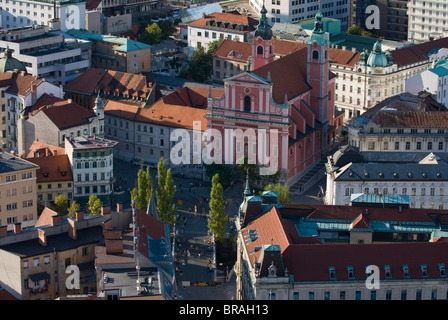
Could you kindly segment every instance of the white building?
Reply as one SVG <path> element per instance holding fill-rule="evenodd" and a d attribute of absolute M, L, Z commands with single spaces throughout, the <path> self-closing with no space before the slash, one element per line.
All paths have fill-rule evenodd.
<path fill-rule="evenodd" d="M 347 126 L 348 134 L 348 144 L 358 148 L 360 152 L 369 151 L 394 152 L 448 152 L 448 146 L 447 140 L 448 134 L 448 114 L 447 109 L 443 105 L 436 102 L 430 94 L 423 93 L 417 96 L 407 93 L 403 93 L 387 99 L 377 105 L 359 116 L 350 120 Z"/>
<path fill-rule="evenodd" d="M 216 12 L 208 15 L 204 14 L 202 18 L 198 19 L 187 24 L 188 52 L 188 57 L 190 57 L 196 47 L 201 46 L 207 49 L 209 44 L 213 41 L 226 38 L 231 40 L 248 42 L 249 34 L 253 32 L 258 22 L 254 19 L 247 16 L 231 13 Z"/>
<path fill-rule="evenodd" d="M 24 64 L 29 74 L 43 78 L 50 82 L 63 85 L 67 82 L 71 81 L 83 72 L 90 68 L 90 60 L 83 57 L 83 50 L 80 46 L 66 44 L 63 34 L 49 32 L 47 27 L 36 26 L 30 27 L 13 28 L 1 30 L 0 35 L 0 48 L 12 50 L 15 58 Z"/>
<path fill-rule="evenodd" d="M 434 0 L 409 0 L 407 13 L 408 17 L 408 40 L 418 42 L 422 42 L 432 40 L 444 36 L 444 32 L 448 29 L 448 4 L 446 1 Z"/>
<path fill-rule="evenodd" d="M 2 28 L 23 27 L 33 25 L 40 25 L 49 26 L 54 18 L 62 31 L 66 31 L 70 29 L 86 29 L 86 1 L 80 0 L 57 0 L 53 1 L 41 0 L 34 1 L 24 0 L 0 0 L 1 12 L 1 18 Z"/>
<path fill-rule="evenodd" d="M 97 137 L 90 137 L 82 136 L 78 137 L 66 137 L 65 144 L 65 150 L 68 155 L 74 178 L 74 198 L 87 197 L 93 194 L 98 196 L 105 195 L 110 195 L 113 190 L 114 177 L 113 174 L 113 150 L 117 142 L 110 140 Z"/>
<path fill-rule="evenodd" d="M 381 208 L 342 206 L 285 204 L 278 204 L 264 196 L 250 195 L 250 189 L 240 208 L 239 218 L 235 221 L 237 233 L 237 261 L 235 265 L 236 283 L 236 299 L 241 300 L 429 300 L 446 299 L 446 264 L 443 252 L 448 245 L 445 240 L 446 234 L 441 228 L 441 222 L 437 220 L 447 211 L 416 209 Z M 369 281 L 373 273 L 377 282 Z M 366 284 L 377 284 L 370 287 Z"/>
<path fill-rule="evenodd" d="M 437 43 L 416 45 L 397 49 L 390 51 L 384 51 L 380 42 L 376 42 L 373 49 L 370 53 L 363 52 L 355 57 L 356 62 L 348 64 L 332 64 L 332 71 L 338 74 L 335 91 L 335 103 L 337 110 L 344 111 L 344 117 L 347 119 L 358 116 L 378 103 L 389 97 L 400 93 L 405 92 L 405 80 L 426 70 L 431 67 L 436 57 L 428 56 L 432 48 L 444 48 L 448 47 L 448 39 L 444 38 L 437 41 Z"/>
<path fill-rule="evenodd" d="M 1 144 L 4 150 L 11 150 L 18 152 L 19 137 L 18 126 L 18 119 L 27 112 L 44 93 L 50 94 L 56 97 L 63 98 L 63 92 L 62 87 L 50 83 L 41 78 L 26 74 L 25 71 L 20 72 L 16 71 L 7 71 L 0 74 L 1 85 L 0 86 L 2 111 L 1 112 L 2 121 L 0 126 L 1 130 Z"/>
<path fill-rule="evenodd" d="M 400 195 L 409 196 L 409 207 L 415 208 L 448 209 L 448 201 L 446 197 L 448 189 L 448 177 L 446 173 L 448 169 L 448 164 L 438 159 L 436 155 L 430 154 L 418 163 L 401 163 L 398 165 L 395 163 L 349 163 L 341 167 L 333 165 L 331 157 L 327 165 L 327 177 L 325 195 L 325 203 L 332 205 L 350 205 L 352 194 Z"/>
<path fill-rule="evenodd" d="M 448 89 L 448 85 L 447 81 L 448 77 L 448 62 L 445 60 L 441 60 L 435 64 L 433 68 L 425 71 L 410 78 L 405 80 L 405 90 L 410 93 L 417 94 L 424 90 L 432 94 L 437 101 L 445 106 L 448 106 L 448 98 L 447 93 Z"/>
<path fill-rule="evenodd" d="M 289 23 L 314 18 L 319 10 L 319 0 L 295 0 L 291 1 L 281 0 L 272 0 L 268 1 L 256 0 L 249 0 L 249 4 L 260 17 L 261 15 L 261 10 L 264 4 L 267 10 L 267 14 L 268 20 L 271 25 L 275 23 Z M 339 0 L 335 1 L 331 0 L 321 0 L 320 3 L 321 7 L 320 10 L 324 18 L 325 17 L 341 20 L 341 29 L 346 30 L 348 26 L 348 21 L 350 13 L 350 1 L 346 0 Z"/>

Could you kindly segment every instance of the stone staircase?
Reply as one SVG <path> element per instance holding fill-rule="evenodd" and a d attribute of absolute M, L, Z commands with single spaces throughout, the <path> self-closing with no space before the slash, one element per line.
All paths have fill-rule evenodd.
<path fill-rule="evenodd" d="M 293 194 L 300 194 L 304 192 L 309 188 L 314 185 L 321 176 L 318 176 L 318 179 L 314 178 L 320 173 L 323 174 L 324 171 L 325 173 L 325 167 L 326 159 L 322 159 L 311 169 L 302 177 L 292 185 L 290 187 L 290 193 Z"/>

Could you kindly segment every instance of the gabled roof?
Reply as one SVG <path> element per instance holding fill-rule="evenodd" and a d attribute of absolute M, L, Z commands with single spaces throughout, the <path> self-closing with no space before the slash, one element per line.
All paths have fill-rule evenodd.
<path fill-rule="evenodd" d="M 90 95 L 97 95 L 98 90 L 108 93 L 113 94 L 127 95 L 134 98 L 147 98 L 151 92 L 153 87 L 153 83 L 149 81 L 147 77 L 143 75 L 138 75 L 130 73 L 99 68 L 91 68 L 68 83 L 64 87 L 64 91 L 68 91 Z"/>
<path fill-rule="evenodd" d="M 291 245 L 283 252 L 283 259 L 290 275 L 294 276 L 294 282 L 366 281 L 366 266 L 374 265 L 379 267 L 379 280 L 407 280 L 402 269 L 406 264 L 409 269 L 409 279 L 426 280 L 421 271 L 422 265 L 427 265 L 428 279 L 446 279 L 446 276 L 442 276 L 439 267 L 439 263 L 448 266 L 448 258 L 446 254 L 448 247 L 448 242 L 419 242 L 415 243 L 360 244 Z M 330 266 L 335 269 L 335 280 L 330 280 L 329 273 Z M 385 267 L 389 267 L 391 271 L 391 278 L 385 278 Z M 353 268 L 353 277 L 349 279 L 348 267 Z"/>
<path fill-rule="evenodd" d="M 350 231 L 370 231 L 371 229 L 370 225 L 369 220 L 364 214 L 365 213 L 360 213 L 357 218 L 354 219 L 350 226 Z"/>
<path fill-rule="evenodd" d="M 135 121 L 151 123 L 173 127 L 193 129 L 194 122 L 201 121 L 201 130 L 205 131 L 207 127 L 207 121 L 204 117 L 207 113 L 207 98 L 210 92 L 209 89 L 203 88 L 185 87 L 183 88 L 178 88 L 175 92 L 163 97 L 156 102 L 149 108 L 142 108 L 138 110 L 135 117 Z M 220 89 L 212 89 L 211 91 L 214 98 L 222 97 L 224 91 Z"/>
<path fill-rule="evenodd" d="M 226 31 L 229 32 L 235 32 L 239 33 L 244 32 L 250 32 L 255 30 L 254 26 L 258 25 L 258 21 L 252 18 L 245 15 L 241 15 L 236 13 L 232 13 L 214 12 L 194 21 L 187 24 L 193 26 Z M 219 23 L 219 26 L 214 26 L 213 22 Z M 243 29 L 238 29 L 241 27 Z"/>
<path fill-rule="evenodd" d="M 256 69 L 252 72 L 265 80 L 269 71 L 271 79 L 274 85 L 273 88 L 272 97 L 275 103 L 283 104 L 286 94 L 289 100 L 290 99 L 311 89 L 310 85 L 306 82 L 306 72 L 307 48 L 303 48 L 282 58 Z"/>
<path fill-rule="evenodd" d="M 47 156 L 40 157 L 30 158 L 26 159 L 40 167 L 37 171 L 36 175 L 37 183 L 53 182 L 66 181 L 73 181 L 73 177 L 68 155 L 64 154 L 59 155 Z"/>
<path fill-rule="evenodd" d="M 32 92 L 33 86 L 37 86 L 45 80 L 28 74 L 17 72 L 5 72 L 0 74 L 0 87 L 7 87 L 6 91 L 9 93 L 16 94 L 22 96 L 26 96 Z"/>
<path fill-rule="evenodd" d="M 37 140 L 34 140 L 29 149 L 29 153 L 27 154 L 27 158 L 32 158 L 45 156 L 49 156 L 65 154 L 65 148 L 44 143 Z"/>
<path fill-rule="evenodd" d="M 51 225 L 52 223 L 52 217 L 58 215 L 58 213 L 47 207 L 45 207 L 36 223 L 34 227 L 37 228 L 42 226 Z"/>
<path fill-rule="evenodd" d="M 94 113 L 74 102 L 70 99 L 66 100 L 44 94 L 31 109 L 30 117 L 31 117 L 40 112 L 44 113 L 60 130 L 66 129 L 91 123 L 91 118 L 96 117 Z"/>

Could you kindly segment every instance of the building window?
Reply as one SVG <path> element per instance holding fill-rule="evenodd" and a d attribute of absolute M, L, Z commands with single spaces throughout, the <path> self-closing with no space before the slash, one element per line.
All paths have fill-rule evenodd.
<path fill-rule="evenodd" d="M 257 46 L 257 55 L 263 55 L 263 46 L 259 45 L 261 46 Z"/>
<path fill-rule="evenodd" d="M 244 111 L 246 112 L 250 112 L 251 110 L 251 100 L 250 96 L 245 96 L 244 101 Z"/>
<path fill-rule="evenodd" d="M 314 50 L 312 54 L 312 58 L 313 60 L 317 60 L 319 57 L 319 52 L 316 50 Z"/>
<path fill-rule="evenodd" d="M 418 141 L 417 140 L 416 147 L 417 150 L 421 150 L 421 143 L 422 142 Z"/>

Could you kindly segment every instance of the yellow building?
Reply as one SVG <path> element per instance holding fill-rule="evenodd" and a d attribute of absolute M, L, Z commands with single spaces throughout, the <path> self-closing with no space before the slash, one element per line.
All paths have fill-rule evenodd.
<path fill-rule="evenodd" d="M 70 203 L 73 199 L 73 176 L 68 157 L 66 154 L 42 156 L 31 158 L 27 158 L 27 160 L 41 167 L 37 170 L 37 197 L 40 201 L 42 205 L 47 206 L 54 202 L 55 198 L 60 194 L 63 194 Z"/>
<path fill-rule="evenodd" d="M 101 240 L 103 236 L 102 224 L 106 217 L 99 215 L 85 221 L 82 213 L 78 213 L 75 219 L 68 218 L 66 224 L 61 215 L 46 217 L 51 219 L 49 224 L 43 225 L 28 232 L 17 232 L 14 236 L 9 236 L 4 227 L 0 227 L 0 271 L 0 285 L 5 288 L 16 297 L 23 300 L 52 299 L 69 295 L 87 294 L 89 292 L 96 291 L 96 281 L 94 275 L 94 250 Z"/>
<path fill-rule="evenodd" d="M 15 223 L 21 223 L 21 227 L 25 228 L 34 226 L 37 218 L 36 191 L 36 172 L 39 166 L 33 163 L 8 153 L 0 152 L 0 226 L 7 226 L 7 230 L 12 230 Z"/>

